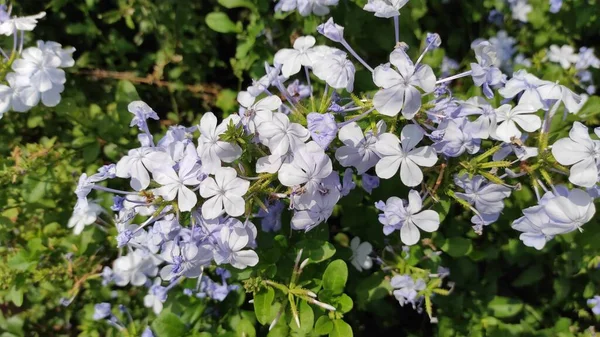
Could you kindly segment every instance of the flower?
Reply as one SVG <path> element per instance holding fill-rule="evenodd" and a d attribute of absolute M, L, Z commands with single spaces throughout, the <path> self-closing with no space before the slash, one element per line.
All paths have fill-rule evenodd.
<path fill-rule="evenodd" d="M 563 4 L 563 0 L 549 0 L 550 4 L 550 9 L 548 10 L 552 13 L 558 13 L 560 10 Z"/>
<path fill-rule="evenodd" d="M 31 47 L 26 49 L 22 52 L 21 57 L 13 62 L 12 68 L 17 74 L 28 77 L 32 86 L 41 93 L 51 90 L 55 86 L 63 85 L 66 81 L 64 70 L 58 68 L 62 62 L 60 58 L 56 54 L 43 51 L 36 47 Z"/>
<path fill-rule="evenodd" d="M 338 138 L 345 144 L 335 151 L 335 157 L 343 167 L 347 167 L 352 166 L 356 168 L 358 174 L 362 174 L 377 164 L 380 158 L 379 154 L 376 149 L 377 137 L 386 131 L 386 124 L 382 121 L 378 121 L 376 130 L 365 132 L 365 134 L 356 122 L 352 122 L 340 128 Z"/>
<path fill-rule="evenodd" d="M 0 34 L 8 36 L 15 34 L 18 31 L 32 31 L 35 27 L 37 25 L 37 21 L 42 18 L 47 14 L 45 12 L 41 12 L 35 15 L 20 17 L 14 17 L 1 23 L 0 24 Z"/>
<path fill-rule="evenodd" d="M 153 179 L 162 186 L 154 190 L 154 194 L 162 197 L 167 201 L 171 201 L 177 198 L 178 206 L 181 211 L 186 212 L 190 211 L 197 204 L 197 196 L 191 189 L 185 186 L 196 186 L 200 183 L 201 167 L 198 163 L 198 156 L 191 145 L 191 151 L 187 151 L 188 153 L 179 164 L 179 168 L 177 174 L 172 167 L 164 167 L 153 172 Z"/>
<path fill-rule="evenodd" d="M 242 150 L 239 145 L 220 140 L 220 135 L 226 132 L 227 128 L 230 124 L 237 125 L 240 121 L 240 117 L 236 115 L 232 115 L 223 120 L 221 124 L 217 126 L 217 120 L 215 116 L 212 112 L 206 112 L 201 119 L 199 129 L 201 134 L 198 140 L 197 152 L 201 159 L 203 168 L 207 173 L 214 174 L 221 168 L 221 161 L 228 163 L 232 162 L 241 156 Z"/>
<path fill-rule="evenodd" d="M 395 275 L 390 281 L 392 288 L 394 288 L 393 294 L 400 304 L 402 306 L 407 303 L 411 303 L 415 308 L 417 302 L 419 302 L 422 298 L 422 296 L 418 295 L 418 292 L 425 289 L 426 285 L 423 279 L 419 279 L 415 282 L 410 275 Z"/>
<path fill-rule="evenodd" d="M 373 80 L 376 85 L 381 88 L 373 98 L 373 104 L 379 113 L 389 116 L 396 116 L 401 110 L 404 117 L 411 120 L 419 110 L 421 106 L 421 94 L 415 87 L 419 87 L 426 93 L 432 92 L 435 88 L 436 79 L 431 68 L 427 65 L 420 64 L 415 66 L 406 53 L 401 48 L 397 48 L 390 55 L 390 61 L 397 69 L 392 68 L 389 63 L 376 67 L 373 72 Z"/>
<path fill-rule="evenodd" d="M 449 157 L 457 157 L 461 155 L 466 151 L 470 154 L 473 154 L 479 151 L 480 140 L 473 137 L 476 132 L 474 131 L 477 126 L 469 123 L 467 119 L 454 119 L 448 121 L 446 127 L 443 131 L 444 134 L 442 139 L 433 146 L 438 153 L 442 153 Z"/>
<path fill-rule="evenodd" d="M 272 154 L 277 155 L 280 157 L 291 151 L 293 152 L 300 147 L 309 139 L 310 135 L 309 131 L 301 125 L 297 123 L 291 123 L 287 115 L 278 112 L 273 114 L 271 119 L 261 122 L 257 127 L 257 131 L 259 138 L 264 145 L 268 146 Z"/>
<path fill-rule="evenodd" d="M 75 208 L 73 213 L 67 224 L 67 228 L 73 228 L 74 235 L 79 235 L 83 230 L 86 226 L 95 223 L 99 214 L 103 213 L 104 211 L 102 207 L 94 202 L 89 202 L 89 201 L 81 206 L 83 207 Z"/>
<path fill-rule="evenodd" d="M 308 67 L 312 67 L 315 56 L 315 52 L 312 48 L 316 42 L 315 38 L 312 36 L 303 36 L 297 38 L 294 42 L 292 50 L 288 48 L 279 50 L 274 57 L 274 63 L 282 65 L 282 72 L 285 77 L 289 77 L 299 72 L 302 66 Z"/>
<path fill-rule="evenodd" d="M 533 10 L 532 5 L 528 4 L 527 0 L 518 0 L 514 1 L 511 7 L 512 13 L 512 18 L 519 21 L 524 22 L 528 22 L 528 20 L 527 15 Z"/>
<path fill-rule="evenodd" d="M 564 45 L 560 47 L 553 44 L 549 48 L 547 55 L 549 60 L 556 63 L 560 63 L 563 69 L 567 69 L 573 64 L 577 63 L 579 57 L 575 52 L 574 48 L 568 45 Z"/>
<path fill-rule="evenodd" d="M 338 130 L 338 128 L 333 115 L 329 113 L 322 114 L 318 113 L 309 113 L 307 116 L 307 127 L 310 133 L 312 140 L 316 142 L 319 146 L 325 150 L 329 145 L 336 137 Z"/>
<path fill-rule="evenodd" d="M 102 302 L 104 303 L 99 303 L 94 305 L 94 309 L 93 318 L 95 320 L 100 320 L 112 315 L 111 310 L 111 305 L 110 303 Z"/>
<path fill-rule="evenodd" d="M 360 242 L 360 237 L 354 237 L 350 243 L 350 247 L 352 251 L 351 262 L 354 267 L 360 272 L 370 269 L 372 267 L 373 263 L 372 259 L 369 255 L 373 249 L 371 244 L 367 242 Z"/>
<path fill-rule="evenodd" d="M 536 206 L 530 207 L 523 210 L 524 216 L 514 221 L 511 226 L 514 229 L 523 232 L 518 238 L 528 247 L 533 247 L 538 250 L 542 250 L 546 243 L 554 237 L 544 233 L 544 228 L 550 223 L 550 219 L 545 211 L 544 205 L 538 205 Z"/>
<path fill-rule="evenodd" d="M 573 189 L 566 195 L 559 195 L 550 200 L 546 203 L 545 210 L 552 223 L 549 227 L 543 230 L 544 233 L 549 235 L 564 234 L 579 229 L 586 223 L 591 220 L 595 213 L 595 206 L 593 202 L 593 198 L 585 191 L 580 189 Z"/>
<path fill-rule="evenodd" d="M 484 95 L 488 98 L 493 98 L 494 94 L 492 88 L 500 85 L 505 82 L 505 78 L 501 71 L 497 67 L 498 61 L 496 48 L 488 41 L 477 40 L 472 43 L 471 46 L 475 53 L 477 63 L 471 63 L 471 75 L 475 84 L 482 87 Z"/>
<path fill-rule="evenodd" d="M 146 126 L 147 128 L 146 120 L 149 119 L 160 120 L 157 114 L 149 105 L 142 101 L 132 101 L 128 106 L 128 111 L 134 115 L 130 125 L 131 126 L 137 125 L 141 131 L 145 131 Z"/>
<path fill-rule="evenodd" d="M 375 13 L 375 17 L 388 18 L 400 15 L 400 10 L 409 0 L 368 0 L 368 3 L 362 9 L 366 11 Z"/>
<path fill-rule="evenodd" d="M 332 52 L 334 53 L 329 53 L 313 64 L 313 73 L 320 79 L 326 82 L 330 86 L 335 89 L 345 89 L 349 92 L 353 91 L 354 80 L 356 71 L 354 65 L 347 57 L 346 53 L 340 52 Z"/>
<path fill-rule="evenodd" d="M 154 283 L 149 289 L 148 294 L 144 298 L 144 306 L 148 308 L 152 308 L 153 312 L 157 315 L 161 312 L 163 308 L 163 304 L 167 298 L 167 292 L 168 290 L 160 285 L 160 279 L 156 278 Z"/>
<path fill-rule="evenodd" d="M 299 147 L 294 153 L 293 160 L 289 163 L 283 163 L 278 173 L 279 181 L 285 186 L 291 187 L 306 184 L 307 191 L 310 193 L 317 191 L 318 183 L 323 179 L 330 175 L 332 171 L 332 164 L 330 158 L 326 155 L 321 147 L 316 142 L 310 142 L 303 146 Z"/>
<path fill-rule="evenodd" d="M 164 168 L 171 167 L 175 164 L 169 155 L 169 154 L 157 148 L 144 147 L 130 150 L 127 155 L 120 159 L 116 166 L 116 176 L 123 178 L 131 178 L 130 184 L 133 189 L 137 191 L 146 189 L 150 183 L 150 177 L 148 171 L 152 172 L 158 168 Z"/>
<path fill-rule="evenodd" d="M 136 286 L 140 286 L 146 283 L 147 279 L 156 275 L 158 271 L 158 269 L 153 260 L 153 258 L 148 255 L 142 250 L 134 250 L 126 255 L 117 258 L 113 263 L 113 279 L 116 285 L 121 286 L 125 286 L 129 284 Z"/>
<path fill-rule="evenodd" d="M 411 187 L 420 184 L 423 179 L 423 175 L 419 166 L 430 167 L 434 165 L 437 161 L 437 156 L 432 147 L 426 146 L 415 148 L 423 137 L 423 131 L 418 125 L 410 124 L 405 126 L 402 130 L 400 140 L 396 135 L 389 133 L 381 134 L 376 144 L 376 149 L 381 157 L 381 159 L 376 165 L 375 169 L 378 177 L 385 179 L 389 179 L 400 169 L 400 177 L 404 185 Z"/>
<path fill-rule="evenodd" d="M 249 244 L 249 238 L 246 231 L 242 228 L 236 227 L 231 228 L 227 227 L 223 227 L 220 231 L 218 239 L 218 247 L 215 251 L 214 256 L 215 261 L 218 265 L 226 263 L 230 264 L 234 267 L 240 269 L 244 269 L 249 266 L 254 266 L 258 263 L 259 259 L 256 253 L 252 250 L 241 250 Z"/>
<path fill-rule="evenodd" d="M 500 213 L 504 207 L 504 199 L 510 196 L 511 192 L 511 189 L 505 186 L 497 184 L 489 183 L 486 184 L 487 181 L 484 177 L 477 175 L 470 179 L 466 173 L 462 176 L 455 176 L 454 180 L 456 185 L 464 190 L 466 192 L 456 192 L 455 195 L 460 198 L 466 201 L 470 204 L 474 204 L 476 209 L 481 213 L 486 214 L 491 214 Z"/>
<path fill-rule="evenodd" d="M 542 80 L 522 69 L 514 73 L 511 79 L 507 81 L 503 88 L 499 89 L 499 93 L 506 98 L 510 98 L 514 97 L 520 93 L 523 92 L 519 100 L 520 104 L 524 104 L 539 108 L 545 107 L 545 106 L 538 88 L 544 84 L 550 83 Z"/>
<path fill-rule="evenodd" d="M 208 265 L 213 257 L 213 246 L 206 244 L 202 244 L 198 245 L 194 242 L 184 242 L 176 243 L 176 241 L 167 241 L 162 248 L 161 257 L 167 264 L 160 270 L 160 277 L 166 281 L 170 281 L 179 276 L 183 276 L 191 278 L 195 278 L 201 275 L 204 266 Z"/>
<path fill-rule="evenodd" d="M 402 199 L 395 197 L 389 197 L 383 208 L 384 213 L 380 215 L 379 220 L 384 226 L 384 234 L 389 235 L 395 230 L 399 229 L 402 242 L 406 245 L 413 245 L 418 242 L 420 235 L 419 228 L 427 232 L 431 232 L 436 231 L 439 227 L 440 222 L 438 213 L 432 210 L 422 210 L 422 201 L 418 192 L 414 190 L 410 190 L 408 197 L 408 203 L 405 207 L 405 203 Z"/>
<path fill-rule="evenodd" d="M 242 197 L 248 190 L 250 182 L 237 177 L 237 172 L 232 168 L 227 167 L 219 169 L 215 174 L 214 179 L 210 176 L 201 182 L 200 186 L 200 195 L 204 198 L 211 198 L 206 200 L 202 206 L 202 215 L 208 219 L 213 219 L 222 214 L 223 210 L 230 216 L 239 216 L 243 214 L 245 210 L 245 202 Z"/>
<path fill-rule="evenodd" d="M 592 299 L 588 299 L 587 304 L 593 308 L 591 309 L 595 316 L 596 315 L 600 315 L 600 297 L 599 295 L 595 295 Z"/>
<path fill-rule="evenodd" d="M 317 191 L 312 193 L 306 191 L 301 197 L 301 205 L 296 205 L 297 210 L 294 214 L 291 220 L 291 228 L 297 230 L 303 230 L 307 232 L 328 219 L 331 215 L 336 204 L 340 198 L 340 194 L 338 190 L 334 188 L 329 190 L 329 193 L 323 194 Z"/>
<path fill-rule="evenodd" d="M 344 39 L 343 35 L 344 31 L 344 27 L 337 24 L 333 21 L 333 18 L 329 18 L 326 22 L 317 26 L 317 31 L 329 39 L 335 42 L 341 43 Z"/>
<path fill-rule="evenodd" d="M 600 141 L 591 139 L 586 126 L 579 122 L 574 122 L 569 134 L 569 138 L 563 138 L 554 143 L 552 147 L 552 153 L 558 163 L 562 165 L 571 165 L 569 177 L 569 181 L 576 185 L 589 188 L 595 186 L 598 180 L 598 165 L 600 165 Z M 600 132 L 596 132 L 597 136 Z"/>
<path fill-rule="evenodd" d="M 297 4 L 298 12 L 303 16 L 307 16 L 312 13 L 316 15 L 321 16 L 329 14 L 330 10 L 329 10 L 328 6 L 333 6 L 337 5 L 339 0 L 297 0 Z"/>
<path fill-rule="evenodd" d="M 373 176 L 365 173 L 363 174 L 362 175 L 362 186 L 365 191 L 370 194 L 371 194 L 373 189 L 377 188 L 379 186 L 380 182 L 379 178 L 377 176 Z"/>
<path fill-rule="evenodd" d="M 522 134 L 517 125 L 527 132 L 533 132 L 537 130 L 541 127 L 541 121 L 540 117 L 534 114 L 537 110 L 534 106 L 521 104 L 520 104 L 512 108 L 509 104 L 505 104 L 496 109 L 496 121 L 499 123 L 493 131 L 491 136 L 505 142 L 510 142 L 512 138 L 520 138 Z"/>
<path fill-rule="evenodd" d="M 272 116 L 275 111 L 278 110 L 282 103 L 280 98 L 276 96 L 269 96 L 262 99 L 255 103 L 255 98 L 247 92 L 243 91 L 238 94 L 237 99 L 241 106 L 240 111 L 240 115 L 242 122 L 248 129 L 249 133 L 256 133 L 256 126 L 261 124 L 264 121 L 272 120 Z"/>

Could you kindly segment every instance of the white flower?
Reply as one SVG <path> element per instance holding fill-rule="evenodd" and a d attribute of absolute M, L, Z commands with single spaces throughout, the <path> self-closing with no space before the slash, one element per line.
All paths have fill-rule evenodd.
<path fill-rule="evenodd" d="M 370 269 L 373 264 L 372 258 L 368 255 L 372 252 L 372 245 L 367 242 L 360 242 L 360 237 L 354 237 L 350 243 L 350 247 L 352 251 L 351 263 L 359 272 Z"/>
<path fill-rule="evenodd" d="M 303 36 L 297 38 L 294 42 L 293 49 L 289 49 L 287 48 L 279 50 L 274 57 L 274 63 L 282 65 L 282 72 L 285 77 L 289 77 L 299 72 L 302 66 L 309 67 L 313 66 L 314 58 L 316 57 L 312 48 L 316 42 L 315 38 L 312 36 Z"/>
<path fill-rule="evenodd" d="M 577 63 L 579 57 L 575 52 L 574 48 L 568 45 L 564 45 L 561 47 L 557 47 L 559 46 L 552 44 L 547 53 L 547 55 L 549 60 L 556 63 L 560 63 L 563 69 L 567 69 L 573 64 Z"/>
<path fill-rule="evenodd" d="M 167 201 L 171 201 L 177 198 L 179 209 L 184 212 L 190 211 L 197 204 L 197 196 L 191 189 L 185 186 L 197 186 L 200 182 L 199 178 L 202 173 L 201 167 L 197 162 L 198 158 L 195 152 L 188 151 L 188 153 L 179 164 L 179 169 L 177 174 L 172 167 L 163 167 L 153 172 L 153 177 L 155 181 L 163 186 L 154 190 L 154 194 L 162 197 Z"/>
<path fill-rule="evenodd" d="M 376 148 L 376 143 L 379 135 L 383 134 L 386 130 L 385 122 L 379 121 L 377 124 L 377 130 L 369 131 L 364 134 L 359 125 L 355 122 L 346 125 L 339 130 L 338 137 L 345 145 L 336 150 L 335 156 L 342 166 L 346 167 L 353 166 L 358 170 L 357 174 L 362 174 L 377 164 L 380 158 Z"/>
<path fill-rule="evenodd" d="M 404 185 L 411 187 L 420 184 L 423 179 L 423 175 L 419 166 L 428 167 L 432 167 L 437 161 L 437 155 L 433 149 L 429 146 L 415 148 L 423 137 L 423 131 L 417 125 L 409 124 L 403 128 L 400 140 L 396 135 L 389 133 L 382 134 L 376 144 L 376 150 L 380 153 L 381 159 L 376 165 L 376 172 L 379 177 L 385 179 L 389 179 L 400 169 L 400 177 Z"/>
<path fill-rule="evenodd" d="M 569 134 L 569 138 L 563 138 L 557 141 L 552 147 L 552 154 L 560 165 L 573 165 L 570 170 L 569 181 L 576 185 L 589 188 L 595 186 L 598 180 L 598 165 L 600 165 L 600 141 L 591 139 L 588 133 L 588 128 L 581 123 L 575 122 Z"/>
<path fill-rule="evenodd" d="M 545 210 L 551 221 L 550 225 L 542 231 L 548 235 L 564 234 L 579 229 L 586 223 L 592 219 L 595 213 L 595 206 L 593 202 L 593 198 L 585 191 L 580 189 L 573 189 L 566 195 L 560 195 L 548 201 L 545 206 Z"/>
<path fill-rule="evenodd" d="M 184 242 L 178 244 L 173 241 L 167 241 L 162 248 L 160 256 L 167 264 L 160 271 L 160 275 L 163 280 L 168 281 L 182 275 L 189 278 L 196 278 L 202 274 L 202 267 L 208 265 L 213 257 L 212 246 L 208 244 L 202 244 L 197 247 L 196 243 Z"/>
<path fill-rule="evenodd" d="M 538 89 L 540 86 L 553 82 L 544 81 L 529 73 L 526 70 L 522 69 L 513 74 L 513 77 L 507 82 L 503 88 L 499 89 L 499 93 L 506 98 L 511 98 L 522 92 L 523 92 L 519 100 L 519 104 L 529 105 L 538 108 L 544 107 L 544 102 Z"/>
<path fill-rule="evenodd" d="M 296 201 L 295 207 L 297 210 L 294 214 L 291 220 L 291 228 L 297 230 L 303 230 L 307 232 L 328 219 L 331 215 L 336 204 L 340 198 L 340 192 L 336 189 L 330 189 L 329 193 L 323 194 L 316 190 L 312 193 L 308 191 L 301 195 Z"/>
<path fill-rule="evenodd" d="M 125 286 L 129 284 L 136 286 L 140 286 L 145 284 L 149 277 L 153 277 L 157 275 L 158 269 L 153 260 L 153 258 L 142 250 L 135 250 L 127 255 L 122 256 L 116 259 L 113 263 L 113 273 L 114 281 L 117 286 Z"/>
<path fill-rule="evenodd" d="M 10 110 L 21 112 L 26 112 L 38 102 L 31 98 L 39 97 L 39 94 L 37 90 L 29 85 L 29 79 L 25 76 L 21 76 L 15 73 L 8 73 L 6 76 L 6 80 L 9 85 L 0 85 L 0 119 L 4 113 Z M 26 103 L 35 103 L 30 106 Z"/>
<path fill-rule="evenodd" d="M 438 213 L 432 210 L 426 210 L 422 211 L 422 200 L 418 192 L 414 190 L 410 190 L 408 197 L 408 204 L 404 209 L 404 213 L 401 219 L 402 226 L 400 230 L 401 241 L 406 245 L 413 245 L 417 243 L 420 238 L 420 233 L 419 229 L 423 230 L 427 232 L 435 232 L 439 227 L 440 222 Z"/>
<path fill-rule="evenodd" d="M 318 187 L 318 183 L 323 179 L 330 175 L 332 171 L 332 163 L 329 157 L 325 154 L 323 149 L 316 143 L 312 141 L 294 151 L 294 159 L 289 163 L 282 164 L 278 174 L 278 178 L 283 185 L 291 187 L 306 184 L 307 190 L 311 193 L 316 191 Z"/>
<path fill-rule="evenodd" d="M 368 0 L 368 3 L 362 8 L 366 11 L 375 13 L 375 17 L 388 18 L 400 15 L 399 11 L 409 0 Z"/>
<path fill-rule="evenodd" d="M 79 235 L 87 225 L 93 224 L 97 219 L 98 215 L 104 212 L 103 208 L 99 205 L 89 200 L 86 204 L 81 207 L 75 209 L 71 217 L 68 222 L 67 227 L 72 228 L 75 235 Z"/>
<path fill-rule="evenodd" d="M 214 259 L 217 264 L 230 264 L 234 267 L 240 269 L 244 269 L 249 266 L 255 266 L 259 260 L 258 255 L 252 250 L 241 250 L 249 244 L 249 237 L 246 230 L 236 226 L 232 227 L 224 226 L 220 231 L 218 239 L 218 245 L 214 253 Z"/>
<path fill-rule="evenodd" d="M 513 108 L 510 104 L 505 104 L 496 109 L 496 121 L 499 123 L 495 129 L 491 133 L 493 137 L 506 142 L 510 142 L 512 137 L 520 138 L 522 134 L 517 125 L 527 132 L 533 132 L 537 130 L 541 127 L 541 121 L 540 117 L 534 114 L 537 110 L 534 106 L 519 104 Z"/>
<path fill-rule="evenodd" d="M 538 250 L 542 250 L 546 243 L 551 240 L 553 236 L 544 234 L 543 230 L 551 222 L 547 214 L 546 214 L 544 206 L 534 206 L 523 210 L 524 216 L 514 221 L 511 226 L 514 229 L 522 232 L 519 237 L 523 244 L 529 247 L 533 247 Z"/>
<path fill-rule="evenodd" d="M 232 162 L 241 156 L 242 150 L 238 145 L 220 140 L 220 135 L 226 132 L 227 128 L 230 123 L 237 125 L 240 121 L 240 117 L 236 115 L 232 115 L 223 120 L 221 124 L 217 126 L 217 119 L 212 112 L 206 112 L 201 119 L 199 129 L 201 133 L 198 142 L 197 152 L 202 162 L 203 168 L 207 173 L 214 174 L 221 168 L 221 161 L 228 163 Z"/>
<path fill-rule="evenodd" d="M 511 8 L 512 12 L 512 18 L 519 21 L 524 22 L 528 22 L 528 20 L 527 15 L 533 10 L 532 6 L 528 4 L 527 0 L 518 0 L 513 4 Z"/>
<path fill-rule="evenodd" d="M 262 99 L 255 103 L 255 97 L 248 92 L 242 91 L 237 95 L 237 100 L 243 108 L 241 109 L 240 114 L 242 117 L 243 124 L 247 126 L 250 133 L 256 133 L 256 127 L 264 121 L 271 120 L 274 112 L 278 110 L 282 103 L 281 99 L 277 96 L 269 96 Z"/>
<path fill-rule="evenodd" d="M 315 62 L 313 69 L 315 76 L 324 81 L 330 86 L 335 89 L 345 89 L 349 92 L 353 92 L 353 88 L 355 73 L 355 68 L 352 62 L 347 57 L 345 53 L 332 53 L 327 57 L 323 58 L 319 61 Z"/>
<path fill-rule="evenodd" d="M 297 6 L 299 13 L 303 16 L 307 16 L 313 13 L 316 15 L 321 16 L 329 14 L 330 10 L 327 6 L 333 6 L 337 5 L 339 0 L 297 0 Z"/>
<path fill-rule="evenodd" d="M 13 70 L 20 75 L 30 77 L 31 85 L 39 91 L 44 92 L 51 90 L 54 85 L 61 85 L 65 83 L 66 79 L 64 70 L 58 68 L 62 62 L 60 58 L 55 53 L 46 51 L 45 52 L 36 47 L 31 47 L 24 50 L 21 55 L 21 58 L 14 61 L 12 65 Z"/>
<path fill-rule="evenodd" d="M 384 115 L 391 116 L 396 116 L 401 110 L 404 117 L 411 120 L 421 107 L 421 93 L 415 87 L 421 88 L 426 94 L 434 91 L 436 79 L 432 69 L 428 65 L 420 64 L 415 67 L 413 63 L 405 52 L 401 48 L 397 48 L 390 55 L 390 63 L 395 66 L 396 70 L 391 67 L 389 63 L 376 67 L 373 73 L 373 78 L 374 82 L 380 89 L 373 98 L 373 103 L 378 112 Z"/>
<path fill-rule="evenodd" d="M 570 113 L 576 113 L 580 110 L 583 105 L 583 98 L 575 93 L 565 86 L 561 85 L 557 83 L 548 82 L 538 87 L 538 91 L 542 99 L 549 100 L 560 100 L 565 106 L 566 110 Z"/>
<path fill-rule="evenodd" d="M 18 31 L 32 31 L 37 24 L 37 20 L 38 20 L 46 16 L 46 12 L 41 12 L 35 15 L 20 17 L 14 17 L 0 24 L 0 34 L 8 36 L 12 35 Z"/>
<path fill-rule="evenodd" d="M 146 147 L 133 149 L 117 163 L 116 170 L 116 176 L 123 178 L 131 178 L 130 185 L 134 190 L 139 191 L 147 188 L 150 183 L 150 177 L 148 171 L 153 172 L 155 168 L 171 167 L 175 164 L 172 160 L 169 154 L 158 149 Z"/>
<path fill-rule="evenodd" d="M 215 174 L 214 180 L 212 177 L 205 178 L 200 185 L 200 195 L 204 198 L 211 198 L 206 200 L 202 206 L 202 215 L 209 220 L 217 217 L 222 214 L 223 210 L 230 216 L 239 216 L 243 214 L 245 210 L 245 202 L 242 197 L 248 190 L 250 183 L 247 181 L 237 177 L 237 172 L 232 168 L 226 167 L 218 170 Z"/>
<path fill-rule="evenodd" d="M 53 41 L 45 41 L 37 40 L 37 47 L 45 53 L 53 53 L 60 58 L 61 62 L 62 63 L 58 66 L 62 68 L 71 67 L 75 64 L 74 58 L 73 60 L 72 54 L 75 52 L 75 48 L 71 47 L 63 48 L 61 44 Z"/>
<path fill-rule="evenodd" d="M 297 123 L 291 123 L 287 115 L 279 112 L 272 114 L 272 118 L 269 120 L 265 120 L 258 125 L 257 130 L 259 138 L 264 145 L 268 146 L 272 154 L 280 157 L 284 155 L 289 151 L 294 151 L 301 146 L 309 139 L 310 135 L 309 131 L 301 125 Z"/>

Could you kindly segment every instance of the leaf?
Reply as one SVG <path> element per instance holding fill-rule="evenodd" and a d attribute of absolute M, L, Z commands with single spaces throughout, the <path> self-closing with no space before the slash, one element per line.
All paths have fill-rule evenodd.
<path fill-rule="evenodd" d="M 236 24 L 232 22 L 226 14 L 222 12 L 211 12 L 206 16 L 205 20 L 208 27 L 217 32 L 222 33 L 237 33 L 241 32 L 240 27 L 236 26 Z"/>
<path fill-rule="evenodd" d="M 300 328 L 298 328 L 294 319 L 291 320 L 289 324 L 291 330 L 296 331 L 301 331 L 307 333 L 313 330 L 314 320 L 314 314 L 313 310 L 309 304 L 305 301 L 300 301 L 300 303 L 298 306 L 298 314 L 300 321 Z"/>
<path fill-rule="evenodd" d="M 541 264 L 535 264 L 530 266 L 513 281 L 512 285 L 516 287 L 521 287 L 531 285 L 541 280 L 544 276 L 543 268 Z"/>
<path fill-rule="evenodd" d="M 328 334 L 332 331 L 333 327 L 333 323 L 329 317 L 325 315 L 320 317 L 319 318 L 315 324 L 314 331 L 316 333 L 320 335 L 324 335 Z"/>
<path fill-rule="evenodd" d="M 184 323 L 180 318 L 180 317 L 168 311 L 164 311 L 151 323 L 152 329 L 155 333 L 156 337 L 178 337 L 186 335 L 186 327 Z"/>
<path fill-rule="evenodd" d="M 471 240 L 461 237 L 453 237 L 446 239 L 444 244 L 440 249 L 445 252 L 452 257 L 461 257 L 467 255 L 472 249 L 472 245 Z"/>
<path fill-rule="evenodd" d="M 333 321 L 333 328 L 329 335 L 329 337 L 353 337 L 353 334 L 351 326 L 349 324 L 342 320 L 337 320 Z"/>
<path fill-rule="evenodd" d="M 332 294 L 337 295 L 342 294 L 347 280 L 348 274 L 348 269 L 346 263 L 342 260 L 338 259 L 330 263 L 327 267 L 323 275 L 322 282 L 323 280 L 323 289 L 331 291 Z"/>
<path fill-rule="evenodd" d="M 374 301 L 379 300 L 388 296 L 392 289 L 390 282 L 385 279 L 385 275 L 381 272 L 377 272 L 360 281 L 357 287 L 356 293 L 357 295 L 357 303 L 360 308 L 365 308 L 368 303 Z"/>
<path fill-rule="evenodd" d="M 247 0 L 218 0 L 218 3 L 225 7 L 229 9 L 234 8 L 244 7 L 249 9 L 256 10 L 256 7 L 251 1 Z"/>
<path fill-rule="evenodd" d="M 497 296 L 488 304 L 488 308 L 492 311 L 494 316 L 498 318 L 505 318 L 512 317 L 518 314 L 523 308 L 523 303 L 517 299 Z"/>
<path fill-rule="evenodd" d="M 337 309 L 342 313 L 346 313 L 353 309 L 353 302 L 351 298 L 347 295 L 343 294 L 337 298 Z"/>
<path fill-rule="evenodd" d="M 271 314 L 271 309 L 275 294 L 273 288 L 268 287 L 260 290 L 254 297 L 254 309 L 257 320 L 263 325 L 270 323 L 269 321 Z"/>
<path fill-rule="evenodd" d="M 311 262 L 318 263 L 326 260 L 330 258 L 335 254 L 336 250 L 334 246 L 330 243 L 326 241 L 316 240 L 309 240 L 300 241 L 297 246 L 303 250 L 303 256 L 309 258 Z"/>

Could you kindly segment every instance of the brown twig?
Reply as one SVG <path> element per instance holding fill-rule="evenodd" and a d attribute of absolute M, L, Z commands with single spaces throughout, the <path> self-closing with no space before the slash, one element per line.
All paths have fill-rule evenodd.
<path fill-rule="evenodd" d="M 126 80 L 134 83 L 152 85 L 159 87 L 165 87 L 171 90 L 181 87 L 177 83 L 161 80 L 150 74 L 149 74 L 144 77 L 140 77 L 132 72 L 124 72 L 110 71 L 99 69 L 93 69 L 89 70 L 84 70 L 76 71 L 75 74 L 89 76 L 95 79 L 109 79 Z M 195 94 L 200 94 L 204 100 L 210 101 L 214 101 L 221 89 L 220 85 L 213 83 L 208 84 L 192 84 L 183 85 L 183 88 L 188 91 Z"/>

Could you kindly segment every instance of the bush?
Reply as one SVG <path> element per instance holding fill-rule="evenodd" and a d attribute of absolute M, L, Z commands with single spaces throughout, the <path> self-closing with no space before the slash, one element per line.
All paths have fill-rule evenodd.
<path fill-rule="evenodd" d="M 0 139 L 0 336 L 367 336 L 594 336 L 599 313 L 600 229 L 595 214 L 600 143 L 598 131 L 600 104 L 595 85 L 600 61 L 596 56 L 599 4 L 587 0 L 433 1 L 333 0 L 87 1 L 25 1 L 0 9 L 0 33 L 5 34 L 0 92 Z M 14 33 L 8 15 L 17 17 L 44 12 L 27 20 L 36 28 Z"/>

